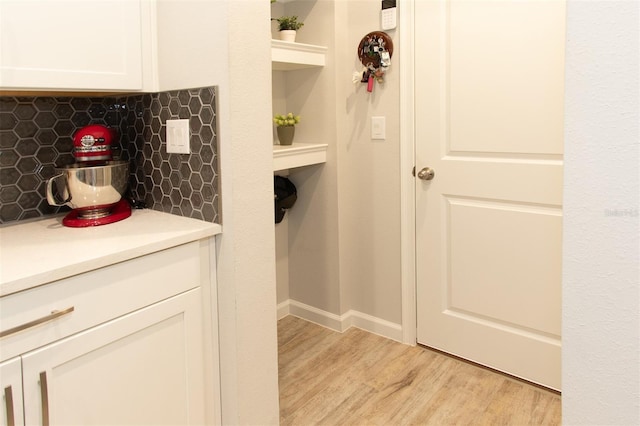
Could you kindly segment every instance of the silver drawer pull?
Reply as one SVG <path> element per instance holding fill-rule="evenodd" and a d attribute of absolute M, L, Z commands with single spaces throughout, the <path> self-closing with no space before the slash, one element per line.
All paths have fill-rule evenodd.
<path fill-rule="evenodd" d="M 49 415 L 48 392 L 48 388 L 46 371 L 39 373 L 40 381 L 41 398 L 42 414 L 42 426 L 49 426 Z"/>
<path fill-rule="evenodd" d="M 14 406 L 13 399 L 12 388 L 13 387 L 9 386 L 4 389 L 6 409 L 7 426 L 15 426 Z"/>
<path fill-rule="evenodd" d="M 74 311 L 74 307 L 72 306 L 63 310 L 55 310 L 51 312 L 51 314 L 18 326 L 0 332 L 0 338 L 5 337 L 10 335 L 27 329 L 35 326 L 55 319 Z"/>

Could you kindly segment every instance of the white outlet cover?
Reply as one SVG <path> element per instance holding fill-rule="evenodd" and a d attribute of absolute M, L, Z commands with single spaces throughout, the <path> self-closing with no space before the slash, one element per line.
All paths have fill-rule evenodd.
<path fill-rule="evenodd" d="M 167 153 L 190 154 L 190 140 L 189 119 L 171 119 L 166 121 L 166 139 L 167 143 L 166 145 Z"/>

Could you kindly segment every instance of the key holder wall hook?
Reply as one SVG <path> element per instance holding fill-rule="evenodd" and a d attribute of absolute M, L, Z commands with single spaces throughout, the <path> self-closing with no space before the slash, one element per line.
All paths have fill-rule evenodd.
<path fill-rule="evenodd" d="M 360 60 L 365 69 L 362 74 L 362 78 L 361 82 L 367 83 L 367 91 L 372 93 L 374 81 L 382 84 L 384 75 L 391 63 L 391 58 L 393 54 L 393 41 L 386 32 L 376 31 L 369 33 L 362 38 L 359 44 L 357 53 Z"/>

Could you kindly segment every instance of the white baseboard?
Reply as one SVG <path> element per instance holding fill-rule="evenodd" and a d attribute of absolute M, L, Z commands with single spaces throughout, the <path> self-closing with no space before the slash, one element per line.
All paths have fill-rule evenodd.
<path fill-rule="evenodd" d="M 277 305 L 278 320 L 288 315 L 292 315 L 339 332 L 344 332 L 352 326 L 399 342 L 403 342 L 403 337 L 402 326 L 355 310 L 350 310 L 341 316 L 290 299 Z"/>
<path fill-rule="evenodd" d="M 289 315 L 290 314 L 289 305 L 290 304 L 290 300 L 285 300 L 287 301 L 282 302 L 277 305 L 277 319 L 279 320 Z"/>
<path fill-rule="evenodd" d="M 401 324 L 393 323 L 358 311 L 350 310 L 344 315 L 349 315 L 351 319 L 351 326 L 353 326 L 361 329 L 399 342 L 403 342 L 403 332 Z"/>

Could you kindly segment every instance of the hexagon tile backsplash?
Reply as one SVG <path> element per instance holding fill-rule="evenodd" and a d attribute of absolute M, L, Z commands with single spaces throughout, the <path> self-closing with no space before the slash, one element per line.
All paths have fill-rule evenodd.
<path fill-rule="evenodd" d="M 219 180 L 216 127 L 216 89 L 212 87 L 131 96 L 95 98 L 81 97 L 0 97 L 0 224 L 54 214 L 67 209 L 48 206 L 45 195 L 46 180 L 55 175 L 55 167 L 72 163 L 72 136 L 77 129 L 88 124 L 102 124 L 119 129 L 120 144 L 114 147 L 114 154 L 131 162 L 130 190 L 134 198 L 143 199 L 149 208 L 220 224 Z M 166 154 L 166 119 L 186 119 L 190 120 L 191 154 Z"/>

